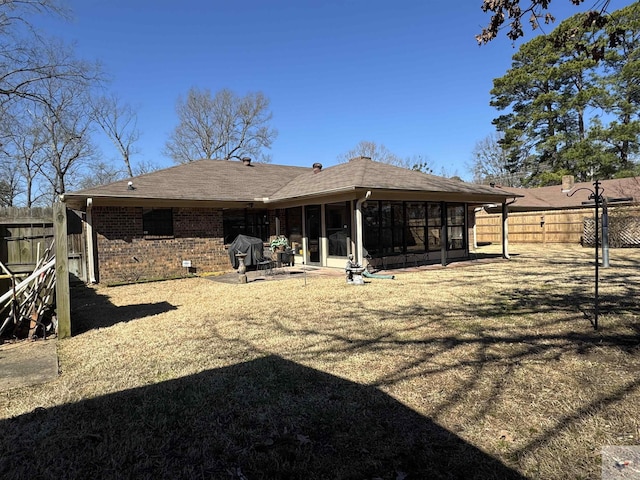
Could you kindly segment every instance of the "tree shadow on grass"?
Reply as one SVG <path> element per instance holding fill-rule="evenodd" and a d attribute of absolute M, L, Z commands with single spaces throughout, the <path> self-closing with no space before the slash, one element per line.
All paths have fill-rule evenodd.
<path fill-rule="evenodd" d="M 177 307 L 165 301 L 155 302 L 156 303 L 133 304 L 122 306 L 113 305 L 107 297 L 96 292 L 96 290 L 82 284 L 73 286 L 70 291 L 71 305 L 71 319 L 72 335 L 77 335 L 93 329 L 110 327 L 116 324 L 159 314 L 177 309 Z"/>
<path fill-rule="evenodd" d="M 505 406 L 507 414 L 519 418 L 519 412 L 507 409 L 512 395 L 519 396 L 515 382 L 521 382 L 523 372 L 534 375 L 529 381 L 543 388 L 562 378 L 553 379 L 543 374 L 558 368 L 575 368 L 575 376 L 597 382 L 609 369 L 608 364 L 628 373 L 614 387 L 602 392 L 591 384 L 593 394 L 571 404 L 571 408 L 551 409 L 548 423 L 535 424 L 533 431 L 522 430 L 527 420 L 515 427 L 521 437 L 506 456 L 512 459 L 534 455 L 596 415 L 604 417 L 615 412 L 618 404 L 637 392 L 640 387 L 635 360 L 640 347 L 639 324 L 635 315 L 628 319 L 632 331 L 609 330 L 593 331 L 575 303 L 586 301 L 578 286 L 568 294 L 523 288 L 493 295 L 493 299 L 482 306 L 456 301 L 457 309 L 452 311 L 446 306 L 409 305 L 391 310 L 367 304 L 358 305 L 346 320 L 337 321 L 338 328 L 311 325 L 297 328 L 295 318 L 281 318 L 273 324 L 283 337 L 315 339 L 302 348 L 285 355 L 301 363 L 314 362 L 321 358 L 341 362 L 346 358 L 370 358 L 376 366 L 387 365 L 385 358 L 395 366 L 381 371 L 374 383 L 375 387 L 387 389 L 418 382 L 423 389 L 445 388 L 438 383 L 438 378 L 457 378 L 457 385 L 427 404 L 430 418 L 442 419 L 462 410 L 461 422 L 466 425 L 490 421 L 497 404 Z M 509 317 L 529 315 L 536 320 L 535 327 L 527 328 L 527 322 L 514 324 Z M 617 308 L 638 313 L 638 306 L 622 301 Z M 593 362 L 593 372 L 588 373 L 582 368 Z M 423 320 L 403 323 L 402 318 Z M 248 318 L 244 320 L 250 327 L 253 319 Z M 560 316 L 556 315 L 559 309 L 564 310 Z M 617 305 L 609 305 L 614 312 Z"/>
<path fill-rule="evenodd" d="M 376 388 L 360 385 L 272 355 L 249 362 L 165 382 L 53 408 L 43 409 L 0 422 L 0 476 L 7 479 L 38 478 L 79 478 L 318 479 L 454 479 L 523 479 L 521 475 L 432 421 L 418 414 Z"/>

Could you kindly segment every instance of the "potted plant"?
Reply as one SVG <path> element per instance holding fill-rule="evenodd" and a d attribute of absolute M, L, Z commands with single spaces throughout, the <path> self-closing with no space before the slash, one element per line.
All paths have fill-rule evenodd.
<path fill-rule="evenodd" d="M 283 235 L 278 235 L 271 240 L 270 244 L 270 248 L 272 252 L 280 251 L 284 251 L 289 248 L 289 243 L 287 238 Z"/>

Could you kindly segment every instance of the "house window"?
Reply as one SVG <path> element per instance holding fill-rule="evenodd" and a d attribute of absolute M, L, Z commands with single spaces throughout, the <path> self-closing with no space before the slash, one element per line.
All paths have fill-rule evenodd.
<path fill-rule="evenodd" d="M 364 220 L 364 244 L 365 248 L 371 256 L 376 256 L 391 255 L 405 252 L 404 237 L 405 225 L 404 204 L 401 202 L 377 201 L 369 201 L 362 208 Z"/>
<path fill-rule="evenodd" d="M 291 247 L 295 243 L 297 248 L 301 248 L 302 244 L 302 207 L 286 208 L 286 227 L 287 225 L 286 235 L 289 240 Z"/>
<path fill-rule="evenodd" d="M 410 253 L 424 253 L 426 250 L 426 210 L 424 202 L 408 202 L 406 205 L 406 219 L 407 223 L 405 233 L 407 252 Z"/>
<path fill-rule="evenodd" d="M 466 208 L 464 204 L 446 204 L 442 202 L 410 202 L 368 201 L 362 207 L 364 235 L 364 247 L 372 257 L 377 257 L 405 253 L 421 253 L 427 251 L 439 251 L 442 247 L 441 235 L 444 220 L 447 230 L 447 249 L 452 250 L 464 249 L 466 240 L 465 217 Z"/>
<path fill-rule="evenodd" d="M 165 209 L 143 209 L 143 234 L 146 236 L 161 236 L 170 237 L 174 235 L 172 209 L 169 208 Z"/>
<path fill-rule="evenodd" d="M 427 230 L 428 246 L 428 251 L 436 251 L 441 249 L 441 239 L 440 241 L 442 222 L 441 207 L 441 203 L 428 203 L 427 207 L 428 215 L 428 226 Z"/>
<path fill-rule="evenodd" d="M 269 229 L 269 219 L 267 210 L 231 209 L 223 211 L 223 220 L 224 240 L 225 244 L 230 244 L 240 234 L 262 239 L 264 241 L 268 241 Z"/>
<path fill-rule="evenodd" d="M 367 253 L 373 257 L 381 256 L 379 244 L 379 236 L 380 232 L 379 223 L 379 216 L 380 214 L 378 201 L 367 201 L 361 208 L 363 219 L 363 226 L 364 234 L 363 243 Z"/>
<path fill-rule="evenodd" d="M 404 211 L 402 202 L 389 202 L 383 201 L 381 207 L 381 217 L 382 249 L 384 254 L 404 253 Z"/>
<path fill-rule="evenodd" d="M 458 204 L 447 204 L 447 229 L 448 250 L 454 250 L 463 249 L 465 242 L 465 209 L 464 205 Z"/>

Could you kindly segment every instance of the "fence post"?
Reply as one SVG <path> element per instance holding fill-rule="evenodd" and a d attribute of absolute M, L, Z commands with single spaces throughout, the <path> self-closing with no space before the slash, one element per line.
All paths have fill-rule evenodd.
<path fill-rule="evenodd" d="M 56 313 L 58 321 L 58 338 L 62 339 L 71 336 L 70 303 L 69 277 L 68 264 L 67 239 L 67 226 L 66 205 L 61 202 L 54 203 L 54 227 L 56 262 L 55 270 L 56 280 Z"/>

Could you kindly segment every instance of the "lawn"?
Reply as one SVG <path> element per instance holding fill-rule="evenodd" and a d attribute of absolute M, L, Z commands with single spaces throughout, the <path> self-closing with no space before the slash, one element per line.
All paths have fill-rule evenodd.
<path fill-rule="evenodd" d="M 76 336 L 58 343 L 61 376 L 48 384 L 0 393 L 0 478 L 107 478 L 334 479 L 518 478 L 555 479 L 600 478 L 600 451 L 606 445 L 640 445 L 640 250 L 611 250 L 611 269 L 601 269 L 600 330 L 593 330 L 593 250 L 579 247 L 514 245 L 512 260 L 397 273 L 396 280 L 372 280 L 363 286 L 346 286 L 342 276 L 327 277 L 294 275 L 283 281 L 223 284 L 202 277 L 138 285 L 73 289 L 72 320 Z"/>

